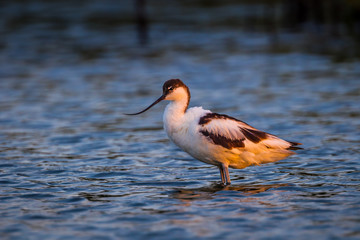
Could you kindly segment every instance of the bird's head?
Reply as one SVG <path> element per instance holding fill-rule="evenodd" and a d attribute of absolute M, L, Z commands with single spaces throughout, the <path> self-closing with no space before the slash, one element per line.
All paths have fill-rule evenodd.
<path fill-rule="evenodd" d="M 186 100 L 188 105 L 188 103 L 190 99 L 190 92 L 187 86 L 179 79 L 173 79 L 166 81 L 163 85 L 163 93 L 161 97 L 159 98 L 147 108 L 137 113 L 129 114 L 125 114 L 128 115 L 137 115 L 142 113 L 148 110 L 152 107 L 158 103 L 163 100 L 176 101 Z"/>

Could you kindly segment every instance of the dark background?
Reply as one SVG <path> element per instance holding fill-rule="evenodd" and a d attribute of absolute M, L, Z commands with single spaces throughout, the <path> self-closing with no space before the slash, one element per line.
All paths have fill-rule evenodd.
<path fill-rule="evenodd" d="M 301 0 L 233 1 L 229 0 L 221 1 L 212 0 L 178 1 L 145 0 L 129 1 L 117 1 L 113 0 L 97 1 L 93 0 L 71 1 L 15 1 L 1 2 L 1 32 L 0 47 L 3 60 L 30 60 L 42 62 L 66 53 L 70 54 L 66 61 L 85 60 L 95 60 L 103 57 L 107 54 L 121 54 L 124 50 L 141 46 L 148 49 L 161 42 L 171 43 L 171 36 L 173 32 L 184 31 L 190 31 L 212 32 L 216 29 L 221 36 L 221 31 L 240 31 L 244 33 L 266 33 L 269 43 L 265 48 L 272 52 L 285 52 L 298 51 L 317 54 L 326 54 L 332 56 L 334 60 L 339 61 L 359 58 L 360 12 L 360 1 L 319 0 L 313 1 Z M 237 49 L 242 48 L 230 39 L 224 43 L 224 47 Z M 213 44 L 204 37 L 202 45 L 209 45 L 210 49 Z M 190 41 L 191 35 L 183 36 L 182 42 Z M 242 51 L 260 51 L 246 46 Z M 297 35 L 294 39 L 286 34 Z"/>

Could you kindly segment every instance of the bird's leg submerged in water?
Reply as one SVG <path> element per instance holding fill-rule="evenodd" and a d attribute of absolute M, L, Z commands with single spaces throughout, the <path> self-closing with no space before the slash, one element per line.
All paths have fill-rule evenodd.
<path fill-rule="evenodd" d="M 226 185 L 230 185 L 231 183 L 230 177 L 228 169 L 228 166 L 227 166 L 223 164 L 222 163 L 219 167 L 221 179 L 223 184 Z"/>

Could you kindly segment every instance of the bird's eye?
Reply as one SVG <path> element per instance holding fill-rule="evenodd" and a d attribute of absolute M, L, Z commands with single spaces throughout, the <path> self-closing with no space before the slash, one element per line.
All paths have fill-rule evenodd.
<path fill-rule="evenodd" d="M 168 86 L 168 90 L 171 90 L 169 91 L 173 90 L 173 88 L 171 85 L 169 88 Z"/>

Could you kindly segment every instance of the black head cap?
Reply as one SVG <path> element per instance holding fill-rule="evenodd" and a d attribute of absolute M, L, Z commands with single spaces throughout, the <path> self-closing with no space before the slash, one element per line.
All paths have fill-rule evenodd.
<path fill-rule="evenodd" d="M 171 79 L 167 81 L 163 84 L 163 94 L 165 94 L 165 95 L 169 93 L 175 89 L 179 87 L 185 87 L 183 88 L 188 89 L 186 85 L 179 79 Z"/>

